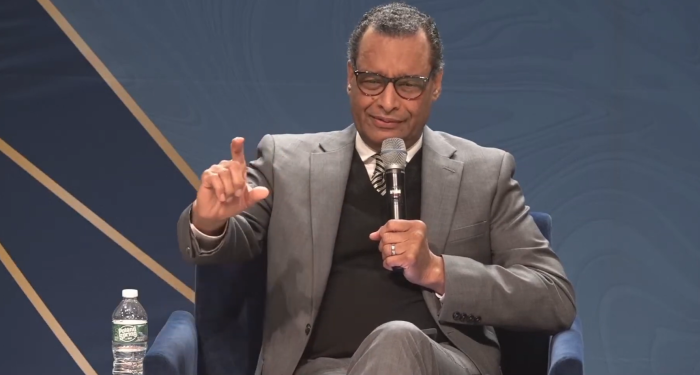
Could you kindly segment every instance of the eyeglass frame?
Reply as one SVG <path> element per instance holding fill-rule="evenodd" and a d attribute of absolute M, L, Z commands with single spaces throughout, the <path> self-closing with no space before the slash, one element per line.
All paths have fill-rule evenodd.
<path fill-rule="evenodd" d="M 357 69 L 353 71 L 356 78 L 357 87 L 360 93 L 366 96 L 377 96 L 382 94 L 386 89 L 389 83 L 391 83 L 396 93 L 400 97 L 405 100 L 416 100 L 421 97 L 426 90 L 428 84 L 434 73 L 434 69 L 429 73 L 428 77 L 414 75 L 410 75 L 391 78 L 385 76 L 375 72 L 358 70 Z M 410 78 L 419 79 L 423 80 L 425 86 L 423 88 L 420 94 L 414 98 L 406 98 L 399 93 L 396 87 L 395 82 L 401 79 L 405 79 L 406 78 Z M 361 89 L 360 84 L 357 80 L 360 74 L 372 74 L 378 76 L 383 79 L 385 83 L 381 91 L 375 94 L 367 94 Z"/>

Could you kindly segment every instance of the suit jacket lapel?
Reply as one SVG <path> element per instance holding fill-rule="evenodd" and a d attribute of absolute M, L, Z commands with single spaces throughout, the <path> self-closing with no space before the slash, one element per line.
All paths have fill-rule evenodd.
<path fill-rule="evenodd" d="M 310 155 L 310 190 L 313 261 L 312 267 L 313 277 L 313 305 L 314 316 L 321 303 L 331 266 L 335 242 L 352 158 L 354 150 L 354 143 L 356 131 L 353 125 L 340 132 L 333 134 L 319 144 L 319 149 Z"/>
<path fill-rule="evenodd" d="M 457 150 L 439 135 L 426 126 L 423 135 L 422 189 L 421 200 L 421 220 L 427 225 L 429 246 L 433 253 L 439 254 L 443 252 L 453 219 L 462 178 L 463 165 L 461 161 L 450 159 Z M 432 291 L 424 290 L 423 295 L 427 305 L 436 320 L 440 309 L 439 301 Z"/>
<path fill-rule="evenodd" d="M 436 254 L 441 254 L 445 246 L 454 214 L 462 177 L 463 162 L 451 158 L 457 150 L 439 135 L 426 126 L 424 130 L 422 176 L 421 213 L 421 220 L 428 226 L 428 238 L 430 249 Z"/>

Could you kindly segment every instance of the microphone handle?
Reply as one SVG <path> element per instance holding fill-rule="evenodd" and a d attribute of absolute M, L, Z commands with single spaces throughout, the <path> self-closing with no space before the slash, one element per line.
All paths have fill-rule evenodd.
<path fill-rule="evenodd" d="M 388 201 L 390 216 L 391 219 L 395 219 L 397 220 L 406 218 L 405 207 L 405 193 L 404 188 L 405 178 L 405 174 L 404 170 L 398 169 L 390 169 L 385 172 L 386 193 Z"/>
<path fill-rule="evenodd" d="M 391 219 L 406 219 L 405 194 L 405 171 L 402 169 L 395 168 L 397 169 L 387 169 L 385 172 L 385 179 L 387 203 Z M 397 266 L 392 268 L 394 272 L 403 272 L 403 268 Z"/>

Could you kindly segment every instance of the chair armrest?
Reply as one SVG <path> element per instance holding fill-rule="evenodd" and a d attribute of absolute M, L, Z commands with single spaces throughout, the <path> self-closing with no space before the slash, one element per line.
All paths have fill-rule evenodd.
<path fill-rule="evenodd" d="M 189 312 L 183 311 L 175 311 L 171 315 L 166 323 L 154 341 L 152 347 L 148 350 L 144 360 L 144 373 L 150 375 L 196 375 L 197 371 L 197 335 L 193 316 Z"/>
<path fill-rule="evenodd" d="M 551 342 L 549 375 L 583 375 L 584 344 L 583 342 L 582 325 L 579 317 L 577 315 L 571 328 L 554 336 Z"/>

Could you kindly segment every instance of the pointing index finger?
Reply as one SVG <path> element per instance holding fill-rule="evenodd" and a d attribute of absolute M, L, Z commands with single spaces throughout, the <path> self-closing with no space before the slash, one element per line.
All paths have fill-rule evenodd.
<path fill-rule="evenodd" d="M 231 145 L 231 149 L 232 161 L 237 161 L 244 165 L 246 164 L 245 160 L 244 147 L 244 138 L 237 137 L 232 140 Z"/>

